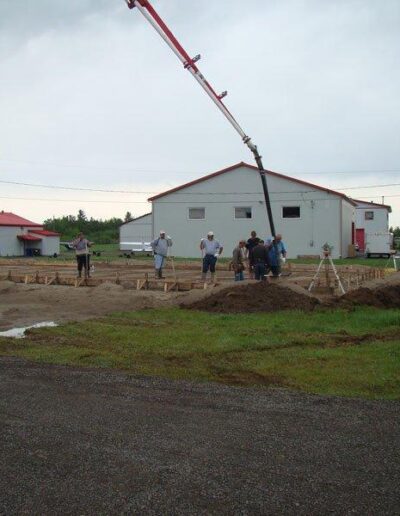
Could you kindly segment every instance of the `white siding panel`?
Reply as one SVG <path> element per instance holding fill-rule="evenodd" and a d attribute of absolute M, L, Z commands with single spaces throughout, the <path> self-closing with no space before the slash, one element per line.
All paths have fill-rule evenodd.
<path fill-rule="evenodd" d="M 131 221 L 120 226 L 120 244 L 124 242 L 148 242 L 152 240 L 153 231 L 152 230 L 152 213 L 144 216 L 137 219 Z"/>
<path fill-rule="evenodd" d="M 270 237 L 270 233 L 259 172 L 244 166 L 169 194 L 153 201 L 154 234 L 158 234 L 160 229 L 165 229 L 174 241 L 173 254 L 177 256 L 190 257 L 200 256 L 199 242 L 210 230 L 214 231 L 216 238 L 222 242 L 225 249 L 224 254 L 229 256 L 240 238 L 249 238 L 252 229 L 263 239 Z M 334 247 L 333 256 L 340 256 L 341 243 L 340 225 L 342 217 L 341 208 L 341 198 L 336 195 L 276 176 L 266 176 L 271 194 L 273 215 L 277 232 L 282 234 L 288 249 L 288 256 L 320 254 L 322 245 L 327 242 Z M 282 206 L 300 206 L 301 215 L 299 219 L 283 219 L 282 214 Z M 206 211 L 205 220 L 189 220 L 188 215 L 188 207 L 204 207 Z M 235 207 L 252 207 L 252 219 L 235 219 Z"/>
<path fill-rule="evenodd" d="M 365 233 L 375 233 L 382 232 L 384 233 L 389 231 L 388 209 L 384 208 L 379 208 L 366 204 L 359 204 L 356 210 L 356 227 L 359 229 L 365 229 Z M 365 220 L 365 211 L 371 211 L 375 214 L 373 220 Z"/>
<path fill-rule="evenodd" d="M 0 228 L 0 256 L 23 256 L 24 248 L 22 243 L 18 238 L 17 240 L 17 235 L 24 233 L 23 228 L 17 227 L 8 227 L 4 226 Z"/>
<path fill-rule="evenodd" d="M 44 256 L 52 256 L 55 254 L 59 255 L 60 253 L 60 237 L 58 236 L 46 236 L 48 237 L 41 235 L 42 240 L 40 248 L 41 250 L 41 254 Z"/>
<path fill-rule="evenodd" d="M 355 220 L 355 207 L 346 201 L 342 199 L 342 251 L 341 253 L 343 258 L 348 257 L 349 253 L 348 254 L 349 247 L 352 243 L 353 224 Z"/>

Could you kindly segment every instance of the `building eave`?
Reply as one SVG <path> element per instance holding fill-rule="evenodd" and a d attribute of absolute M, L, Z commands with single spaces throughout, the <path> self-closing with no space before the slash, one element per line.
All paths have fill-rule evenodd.
<path fill-rule="evenodd" d="M 153 212 L 148 212 L 150 213 L 147 213 L 138 217 L 132 219 L 126 222 L 122 223 L 119 227 L 121 227 L 127 224 L 134 222 L 143 218 L 151 215 L 152 213 Z"/>
<path fill-rule="evenodd" d="M 392 211 L 392 209 L 390 205 L 381 204 L 379 203 L 375 203 L 370 201 L 366 201 L 357 199 L 353 199 L 357 206 L 358 207 L 359 203 L 368 205 L 374 207 L 378 209 L 386 209 L 390 214 Z"/>
<path fill-rule="evenodd" d="M 234 165 L 204 176 L 192 181 L 166 191 L 149 198 L 148 201 L 152 202 L 168 195 L 206 181 L 237 169 L 243 167 L 259 172 L 258 167 L 242 162 L 241 162 Z M 345 195 L 345 194 L 308 182 L 280 173 L 268 170 L 266 170 L 267 176 L 269 175 L 307 186 L 339 197 L 346 201 L 353 206 L 357 206 L 356 202 Z"/>

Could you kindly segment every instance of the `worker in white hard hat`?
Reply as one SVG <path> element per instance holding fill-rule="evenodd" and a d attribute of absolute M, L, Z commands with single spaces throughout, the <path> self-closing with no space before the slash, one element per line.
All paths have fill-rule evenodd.
<path fill-rule="evenodd" d="M 173 245 L 172 240 L 170 236 L 166 236 L 166 232 L 163 230 L 161 230 L 158 237 L 150 243 L 153 250 L 154 257 L 155 275 L 156 279 L 162 279 L 162 269 L 166 258 L 168 254 L 168 249 Z"/>
<path fill-rule="evenodd" d="M 209 231 L 206 238 L 201 239 L 200 245 L 200 249 L 202 253 L 203 257 L 202 278 L 205 282 L 207 276 L 207 272 L 210 271 L 211 275 L 211 281 L 213 282 L 215 279 L 215 274 L 217 259 L 221 255 L 223 251 L 223 247 L 221 243 L 214 238 L 214 233 L 211 231 Z"/>

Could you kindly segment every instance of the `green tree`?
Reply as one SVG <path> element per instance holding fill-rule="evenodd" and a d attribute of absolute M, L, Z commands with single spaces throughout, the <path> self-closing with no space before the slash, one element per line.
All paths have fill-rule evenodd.
<path fill-rule="evenodd" d="M 89 238 L 97 243 L 117 243 L 119 238 L 119 226 L 124 222 L 119 218 L 112 218 L 107 220 L 88 218 L 83 210 L 80 209 L 77 216 L 69 215 L 45 220 L 44 224 L 44 228 L 61 233 L 61 239 L 69 241 L 76 237 L 79 231 L 83 231 Z"/>

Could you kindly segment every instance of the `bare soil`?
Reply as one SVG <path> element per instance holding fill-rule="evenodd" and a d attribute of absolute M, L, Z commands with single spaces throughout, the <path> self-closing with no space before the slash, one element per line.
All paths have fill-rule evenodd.
<path fill-rule="evenodd" d="M 189 304 L 182 304 L 181 306 L 189 309 L 202 310 L 210 312 L 225 313 L 233 313 L 270 312 L 282 310 L 295 309 L 306 311 L 312 311 L 320 302 L 316 298 L 310 295 L 303 289 L 299 289 L 293 286 L 261 282 L 248 284 L 230 286 L 218 292 L 207 297 Z"/>
<path fill-rule="evenodd" d="M 225 285 L 205 290 L 194 290 L 187 292 L 137 291 L 133 282 L 123 281 L 120 286 L 113 283 L 104 283 L 94 288 L 77 288 L 55 285 L 48 286 L 36 284 L 18 284 L 8 281 L 0 281 L 0 331 L 47 321 L 59 322 L 76 321 L 103 316 L 114 312 L 176 306 L 218 313 L 263 312 L 292 309 L 310 311 L 319 306 L 350 308 L 359 305 L 375 306 L 381 308 L 400 308 L 400 273 L 396 273 L 383 280 L 375 280 L 365 284 L 366 286 L 349 292 L 342 297 L 319 298 L 298 285 L 294 284 L 288 279 L 281 279 L 276 283 L 266 284 L 247 282 Z"/>
<path fill-rule="evenodd" d="M 8 281 L 1 281 L 0 286 L 0 330 L 6 330 L 10 328 L 24 326 L 44 321 L 64 322 L 82 320 L 106 315 L 114 312 L 135 310 L 165 306 L 170 306 L 175 303 L 175 298 L 180 295 L 173 293 L 167 294 L 157 291 L 140 291 L 132 290 L 130 285 L 123 286 L 110 283 L 106 283 L 94 288 L 76 288 L 65 286 L 53 286 L 16 284 Z"/>
<path fill-rule="evenodd" d="M 285 310 L 313 311 L 317 306 L 326 307 L 336 307 L 349 308 L 355 306 L 373 306 L 379 308 L 400 308 L 400 272 L 381 280 L 376 280 L 366 283 L 367 286 L 352 290 L 341 296 L 318 296 L 310 294 L 307 290 L 292 283 L 288 280 L 283 280 L 276 283 L 251 283 L 237 284 L 225 287 L 191 303 L 185 300 L 181 303 L 181 307 L 192 309 L 218 313 L 237 313 L 270 312 Z"/>
<path fill-rule="evenodd" d="M 343 306 L 352 305 L 362 305 L 373 306 L 379 308 L 400 308 L 400 284 L 396 285 L 389 285 L 373 289 L 364 287 L 348 292 L 336 301 L 338 303 Z"/>

